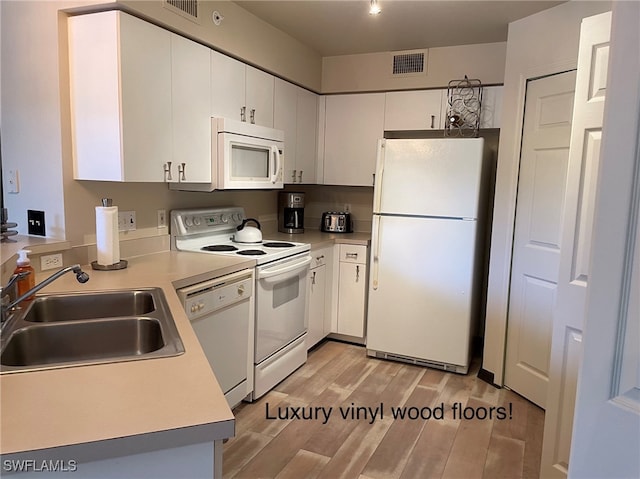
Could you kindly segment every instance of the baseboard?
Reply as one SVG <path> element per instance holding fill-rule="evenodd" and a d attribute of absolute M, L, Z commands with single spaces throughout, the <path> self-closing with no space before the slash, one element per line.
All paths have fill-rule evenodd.
<path fill-rule="evenodd" d="M 492 385 L 497 388 L 501 388 L 502 387 L 494 383 L 494 379 L 495 379 L 494 373 L 489 371 L 482 368 L 478 371 L 477 377 L 483 381 L 488 383 Z"/>

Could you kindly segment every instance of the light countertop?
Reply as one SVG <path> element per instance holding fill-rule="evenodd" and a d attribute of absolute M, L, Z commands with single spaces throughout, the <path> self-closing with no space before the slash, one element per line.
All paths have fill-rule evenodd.
<path fill-rule="evenodd" d="M 163 290 L 185 349 L 185 354 L 173 357 L 5 374 L 0 375 L 1 420 L 0 429 L 0 453 L 7 454 L 88 443 L 172 431 L 181 435 L 180 441 L 187 441 L 190 427 L 199 438 L 204 432 L 209 441 L 233 436 L 234 418 L 175 292 L 175 288 L 255 266 L 253 260 L 178 252 L 164 252 L 129 259 L 129 268 L 119 271 L 94 271 L 89 267 L 83 268 L 91 277 L 87 284 L 78 284 L 73 274 L 69 274 L 43 289 L 42 293 L 78 291 L 90 291 L 145 287 L 159 287 Z M 43 280 L 48 275 L 39 274 L 35 281 Z"/>
<path fill-rule="evenodd" d="M 0 375 L 1 420 L 0 427 L 0 453 L 4 455 L 132 437 L 143 440 L 151 434 L 172 432 L 181 435 L 178 442 L 189 442 L 188 435 L 192 428 L 194 437 L 206 437 L 211 440 L 231 437 L 234 433 L 234 418 L 176 294 L 176 289 L 252 267 L 256 262 L 246 258 L 170 251 L 129 258 L 129 267 L 119 271 L 94 271 L 88 266 L 82 268 L 91 276 L 87 284 L 78 284 L 73 274 L 64 275 L 39 293 L 97 291 L 158 286 L 163 290 L 185 349 L 185 354 L 173 357 L 5 374 Z M 313 230 L 300 234 L 268 234 L 269 239 L 311 243 L 312 250 L 337 243 L 369 244 L 370 233 L 332 234 Z M 59 248 L 64 242 L 27 237 L 24 241 L 2 245 L 2 261 L 6 260 L 21 248 L 42 245 L 38 253 L 47 252 L 48 247 Z M 48 277 L 48 272 L 37 274 L 36 283 Z"/>

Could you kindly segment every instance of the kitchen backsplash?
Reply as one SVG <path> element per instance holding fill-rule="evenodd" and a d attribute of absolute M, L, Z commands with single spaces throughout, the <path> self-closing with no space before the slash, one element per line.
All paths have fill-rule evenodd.
<path fill-rule="evenodd" d="M 355 232 L 371 232 L 372 224 L 373 196 L 373 187 L 360 187 L 317 185 L 285 185 L 285 191 L 299 191 L 305 193 L 305 228 L 312 229 L 320 229 L 322 213 L 328 211 L 343 211 L 347 209 L 352 213 Z"/>

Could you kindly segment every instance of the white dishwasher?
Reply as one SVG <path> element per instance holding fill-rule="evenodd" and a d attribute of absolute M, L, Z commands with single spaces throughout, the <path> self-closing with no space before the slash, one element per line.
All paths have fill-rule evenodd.
<path fill-rule="evenodd" d="M 189 319 L 228 403 L 233 408 L 253 391 L 254 310 L 253 288 L 254 280 L 254 270 L 244 270 L 239 272 L 176 290 L 179 296 Z"/>

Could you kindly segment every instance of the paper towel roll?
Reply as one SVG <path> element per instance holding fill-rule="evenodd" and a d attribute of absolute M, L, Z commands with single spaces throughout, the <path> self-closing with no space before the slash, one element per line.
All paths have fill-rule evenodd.
<path fill-rule="evenodd" d="M 106 266 L 120 262 L 119 240 L 118 227 L 118 210 L 117 206 L 111 206 L 107 207 L 96 207 L 96 232 L 97 260 L 98 264 Z"/>

